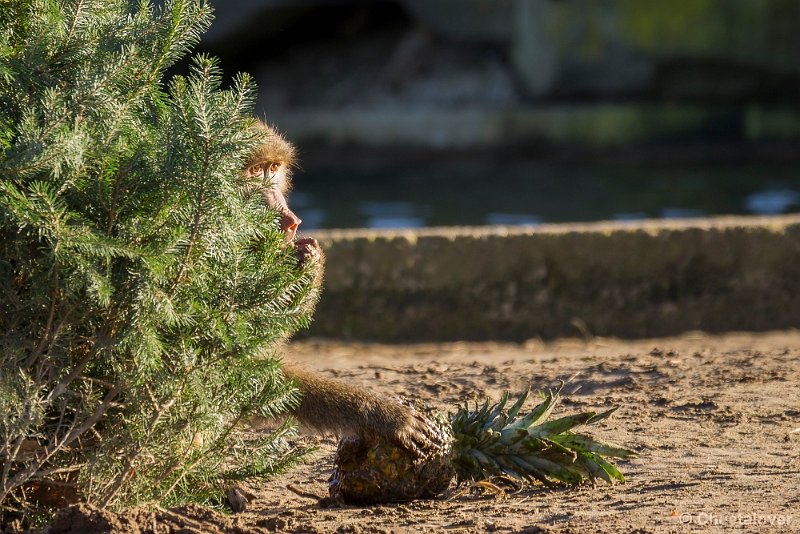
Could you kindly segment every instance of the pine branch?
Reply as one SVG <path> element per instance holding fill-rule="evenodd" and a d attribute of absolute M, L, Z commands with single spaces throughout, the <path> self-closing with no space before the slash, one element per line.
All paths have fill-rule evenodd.
<path fill-rule="evenodd" d="M 74 16 L 68 32 L 63 45 L 66 48 L 73 36 L 79 18 L 84 4 L 84 0 L 80 0 L 77 6 L 76 5 Z"/>
<path fill-rule="evenodd" d="M 12 490 L 23 485 L 38 473 L 55 454 L 71 444 L 86 431 L 97 423 L 107 412 L 113 401 L 121 391 L 122 387 L 120 383 L 108 392 L 103 400 L 89 417 L 79 425 L 74 425 L 64 438 L 43 448 L 42 453 L 29 463 L 27 467 L 8 481 L 4 480 L 0 490 L 0 503 L 4 500 Z"/>
<path fill-rule="evenodd" d="M 174 280 L 169 291 L 169 299 L 174 296 L 178 286 L 182 280 L 191 258 L 192 250 L 196 242 L 200 227 L 203 205 L 205 198 L 205 188 L 201 188 L 198 192 L 195 204 L 194 214 L 189 239 L 186 248 L 184 256 Z"/>
<path fill-rule="evenodd" d="M 100 507 L 106 507 L 117 494 L 127 479 L 132 475 L 133 469 L 133 463 L 137 456 L 139 456 L 152 436 L 154 430 L 159 421 L 173 405 L 178 401 L 176 397 L 157 407 L 147 425 L 145 438 L 132 450 L 126 455 L 124 468 L 117 476 L 104 496 L 100 498 L 99 503 Z"/>
<path fill-rule="evenodd" d="M 266 209 L 241 182 L 239 163 L 259 141 L 251 129 L 254 94 L 250 77 L 238 75 L 231 89 L 224 89 L 217 60 L 198 56 L 190 76 L 163 80 L 165 69 L 187 53 L 208 25 L 211 7 L 197 0 L 175 0 L 156 10 L 143 0 L 134 8 L 126 2 L 40 0 L 0 14 L 4 27 L 0 35 L 0 193 L 0 291 L 3 295 L 0 364 L 0 517 L 32 511 L 25 488 L 28 481 L 66 482 L 85 500 L 116 507 L 139 502 L 186 503 L 211 498 L 231 473 L 271 473 L 299 454 L 281 445 L 280 434 L 262 437 L 246 451 L 239 423 L 251 411 L 280 414 L 295 400 L 273 363 L 254 360 L 307 321 L 303 302 L 315 293 L 308 273 L 299 271 L 277 228 L 264 225 Z M 209 446 L 199 450 L 191 444 L 188 427 L 209 436 Z M 24 449 L 30 443 L 43 444 L 32 457 Z M 197 492 L 197 480 L 210 489 Z"/>

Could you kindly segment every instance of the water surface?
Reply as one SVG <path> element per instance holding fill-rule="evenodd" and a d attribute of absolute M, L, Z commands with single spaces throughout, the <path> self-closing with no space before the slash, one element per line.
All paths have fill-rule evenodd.
<path fill-rule="evenodd" d="M 800 163 L 763 164 L 639 165 L 527 161 L 497 162 L 456 160 L 448 162 L 373 165 L 351 168 L 346 172 L 336 166 L 314 168 L 297 171 L 297 185 L 289 201 L 303 220 L 304 229 L 335 228 L 414 228 L 434 226 L 502 224 L 520 226 L 535 226 L 543 223 L 609 220 L 638 220 L 648 218 L 681 218 L 731 214 L 780 214 L 800 211 Z"/>

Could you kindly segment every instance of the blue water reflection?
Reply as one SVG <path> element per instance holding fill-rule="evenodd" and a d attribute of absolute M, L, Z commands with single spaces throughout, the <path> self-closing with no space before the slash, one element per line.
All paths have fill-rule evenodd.
<path fill-rule="evenodd" d="M 431 211 L 426 206 L 415 204 L 411 202 L 396 202 L 365 201 L 358 204 L 358 211 L 367 217 L 366 227 L 371 228 L 420 228 L 426 226 L 426 219 L 425 215 Z"/>
<path fill-rule="evenodd" d="M 745 198 L 745 207 L 747 211 L 758 214 L 769 215 L 779 214 L 797 210 L 800 205 L 800 193 L 796 190 L 783 188 L 785 189 L 769 189 L 751 194 Z"/>
<path fill-rule="evenodd" d="M 704 210 L 695 208 L 665 207 L 660 210 L 659 217 L 666 219 L 674 219 L 693 218 L 702 217 L 707 214 Z"/>
<path fill-rule="evenodd" d="M 535 215 L 527 214 L 494 213 L 493 213 L 489 213 L 486 217 L 485 224 L 492 225 L 527 226 L 535 226 L 543 224 L 542 218 Z"/>
<path fill-rule="evenodd" d="M 648 214 L 644 212 L 625 212 L 621 213 L 615 213 L 611 215 L 611 219 L 617 221 L 638 221 L 643 220 L 649 218 Z"/>

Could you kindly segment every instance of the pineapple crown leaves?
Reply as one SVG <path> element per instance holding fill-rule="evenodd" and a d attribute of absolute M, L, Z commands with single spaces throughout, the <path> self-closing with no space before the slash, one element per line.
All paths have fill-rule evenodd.
<path fill-rule="evenodd" d="M 587 435 L 575 432 L 574 427 L 596 423 L 610 416 L 618 407 L 599 413 L 586 412 L 548 420 L 561 397 L 563 381 L 557 389 L 541 393 L 543 400 L 529 412 L 520 416 L 522 408 L 530 395 L 530 390 L 526 391 L 506 410 L 511 397 L 509 392 L 504 393 L 498 403 L 491 405 L 487 399 L 480 408 L 476 405 L 472 411 L 467 403 L 450 418 L 454 437 L 454 462 L 459 480 L 478 480 L 495 476 L 521 484 L 537 480 L 549 486 L 556 482 L 577 484 L 588 480 L 592 482 L 599 478 L 611 484 L 615 481 L 624 482 L 624 476 L 607 458 L 628 459 L 635 456 L 634 452 L 619 446 L 597 440 Z"/>

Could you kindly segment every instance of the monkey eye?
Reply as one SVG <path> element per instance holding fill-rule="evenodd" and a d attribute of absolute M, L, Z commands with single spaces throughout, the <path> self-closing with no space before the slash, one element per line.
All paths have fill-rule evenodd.
<path fill-rule="evenodd" d="M 252 165 L 248 170 L 249 174 L 255 176 L 263 173 L 263 165 L 259 163 L 259 164 Z"/>
<path fill-rule="evenodd" d="M 277 172 L 280 166 L 280 163 L 274 162 L 269 166 L 269 172 L 273 173 Z"/>

